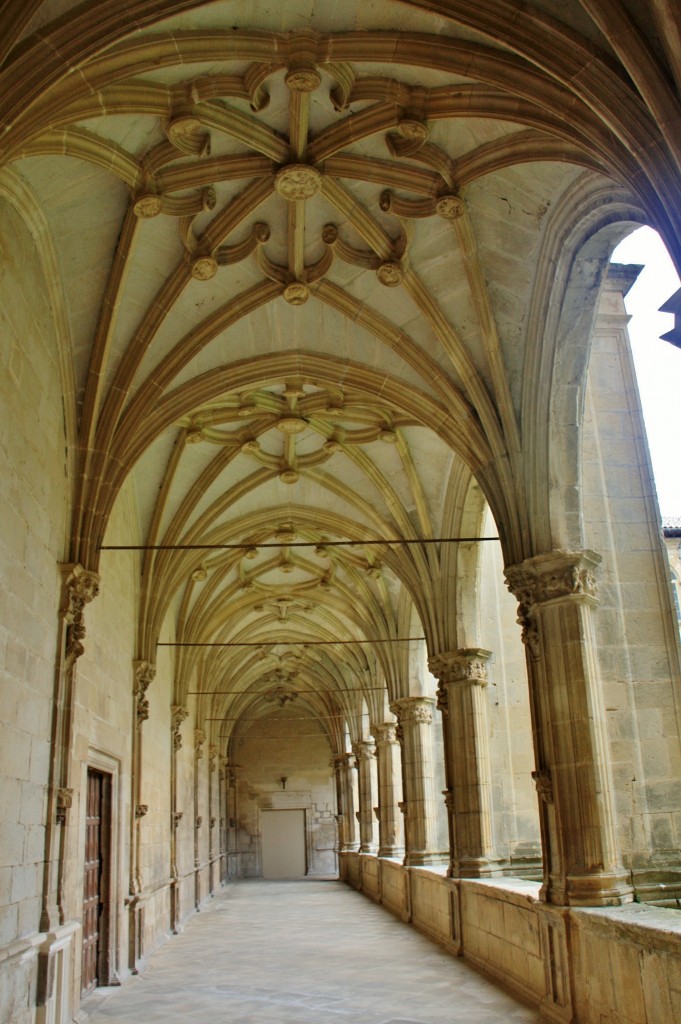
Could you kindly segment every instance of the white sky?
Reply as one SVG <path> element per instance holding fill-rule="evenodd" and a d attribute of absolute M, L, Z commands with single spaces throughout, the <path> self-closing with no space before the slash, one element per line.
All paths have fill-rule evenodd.
<path fill-rule="evenodd" d="M 644 264 L 644 269 L 625 300 L 627 310 L 631 316 L 629 330 L 662 517 L 681 516 L 681 349 L 660 340 L 660 335 L 672 329 L 675 320 L 671 314 L 659 314 L 658 309 L 681 285 L 661 238 L 651 228 L 643 227 L 628 236 L 615 250 L 612 257 L 613 262 Z"/>

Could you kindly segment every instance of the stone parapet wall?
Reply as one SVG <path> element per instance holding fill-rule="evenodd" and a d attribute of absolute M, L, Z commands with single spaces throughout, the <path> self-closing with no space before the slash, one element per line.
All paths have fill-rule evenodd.
<path fill-rule="evenodd" d="M 462 955 L 483 972 L 499 980 L 557 1024 L 677 1024 L 681 1017 L 681 912 L 635 904 L 618 907 L 588 908 L 557 908 L 539 901 L 539 884 L 514 878 L 499 881 L 448 879 L 439 868 L 405 867 L 396 861 L 351 853 L 341 855 L 341 877 L 456 955 Z"/>

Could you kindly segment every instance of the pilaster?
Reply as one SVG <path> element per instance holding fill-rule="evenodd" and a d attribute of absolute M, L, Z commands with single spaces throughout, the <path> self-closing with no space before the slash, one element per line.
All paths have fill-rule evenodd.
<path fill-rule="evenodd" d="M 441 862 L 441 857 L 436 848 L 436 813 L 434 783 L 432 728 L 435 699 L 423 696 L 413 696 L 399 699 L 390 705 L 390 709 L 397 718 L 399 725 L 397 736 L 400 740 L 402 753 L 403 799 L 402 806 L 405 817 L 405 865 L 410 866 L 424 865 Z"/>
<path fill-rule="evenodd" d="M 487 668 L 492 652 L 477 648 L 465 648 L 433 656 L 429 661 L 429 669 L 439 679 L 438 706 L 443 715 L 443 736 L 447 789 L 445 794 L 448 813 L 450 841 L 450 877 L 476 878 L 493 876 L 501 873 L 495 851 L 491 791 L 491 766 L 489 752 L 489 728 L 485 688 L 488 680 Z"/>
<path fill-rule="evenodd" d="M 592 617 L 597 606 L 596 570 L 601 558 L 593 552 L 552 551 L 506 569 L 507 584 L 519 603 L 519 619 L 527 655 L 536 761 L 534 777 L 538 793 L 544 857 L 544 882 L 542 893 L 547 902 L 562 905 L 609 905 L 630 902 L 633 892 L 620 861 L 614 822 L 613 796 L 599 674 L 596 656 Z"/>

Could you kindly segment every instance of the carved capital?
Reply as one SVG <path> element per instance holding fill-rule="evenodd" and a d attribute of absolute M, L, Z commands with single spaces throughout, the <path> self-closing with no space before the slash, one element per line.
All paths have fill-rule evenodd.
<path fill-rule="evenodd" d="M 62 787 L 56 790 L 56 800 L 55 819 L 57 824 L 65 824 L 68 810 L 71 808 L 73 799 L 73 788 Z"/>
<path fill-rule="evenodd" d="M 546 602 L 569 598 L 579 598 L 595 604 L 597 591 L 596 570 L 602 558 L 593 551 L 571 552 L 558 550 L 528 559 L 521 563 L 506 568 L 505 575 L 508 588 L 518 601 L 518 613 L 517 622 L 522 626 L 522 641 L 535 661 L 540 658 L 540 635 L 537 608 Z"/>
<path fill-rule="evenodd" d="M 536 790 L 540 800 L 545 803 L 549 804 L 553 804 L 554 800 L 552 781 L 550 773 L 547 769 L 532 771 L 532 777 L 534 781 Z"/>
<path fill-rule="evenodd" d="M 171 726 L 173 738 L 173 747 L 176 752 L 182 747 L 182 739 L 180 731 L 181 725 L 188 716 L 188 709 L 180 705 L 171 705 Z"/>
<path fill-rule="evenodd" d="M 390 710 L 397 718 L 401 727 L 408 722 L 414 722 L 422 724 L 430 724 L 433 720 L 433 710 L 435 706 L 435 699 L 428 697 L 404 697 L 390 704 Z"/>
<path fill-rule="evenodd" d="M 371 728 L 371 732 L 375 739 L 377 746 L 388 744 L 394 744 L 398 743 L 397 730 L 397 723 L 389 723 L 372 724 Z"/>
<path fill-rule="evenodd" d="M 208 760 L 210 774 L 216 771 L 217 765 L 218 749 L 215 745 L 210 745 L 209 747 Z"/>
<path fill-rule="evenodd" d="M 65 655 L 68 660 L 74 661 L 84 653 L 83 641 L 85 636 L 84 607 L 99 594 L 100 574 L 84 569 L 80 564 L 68 563 L 61 566 L 63 585 L 62 593 L 61 614 L 66 627 Z"/>
<path fill-rule="evenodd" d="M 133 662 L 134 672 L 133 694 L 136 702 L 136 713 L 138 724 L 148 719 L 149 715 L 149 702 L 145 695 L 148 688 L 155 676 L 156 672 L 156 666 L 152 663 L 142 660 Z"/>
<path fill-rule="evenodd" d="M 487 666 L 492 652 L 483 649 L 471 648 L 463 648 L 455 651 L 441 653 L 430 658 L 428 663 L 431 673 L 436 676 L 441 684 L 438 693 L 438 699 L 443 688 L 450 685 L 471 683 L 485 686 L 487 682 Z"/>
<path fill-rule="evenodd" d="M 202 729 L 194 729 L 194 752 L 195 760 L 198 761 L 203 758 L 204 753 L 203 748 L 206 738 L 206 732 Z"/>
<path fill-rule="evenodd" d="M 203 817 L 198 815 L 195 821 L 195 826 L 196 830 L 200 829 L 201 826 L 203 822 Z"/>
<path fill-rule="evenodd" d="M 352 744 L 352 750 L 358 761 L 368 761 L 375 759 L 376 753 L 374 741 L 360 741 Z"/>
<path fill-rule="evenodd" d="M 357 767 L 355 753 L 347 752 L 342 754 L 334 755 L 332 759 L 332 767 L 336 770 L 340 771 L 344 769 L 352 769 Z"/>
<path fill-rule="evenodd" d="M 138 820 L 145 816 L 148 812 L 148 805 L 144 804 L 138 804 L 135 810 L 135 816 Z"/>
<path fill-rule="evenodd" d="M 519 605 L 527 607 L 566 597 L 579 596 L 595 600 L 597 591 L 596 571 L 601 559 L 599 555 L 592 551 L 570 552 L 558 550 L 530 558 L 519 564 L 507 567 L 505 574 L 508 588 L 518 600 Z"/>
<path fill-rule="evenodd" d="M 178 827 L 183 817 L 183 812 L 179 811 L 175 811 L 172 816 L 172 823 L 174 828 Z"/>

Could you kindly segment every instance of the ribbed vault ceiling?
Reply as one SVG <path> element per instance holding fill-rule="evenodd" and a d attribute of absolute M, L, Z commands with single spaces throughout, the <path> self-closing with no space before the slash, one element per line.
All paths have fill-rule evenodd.
<path fill-rule="evenodd" d="M 57 274 L 68 421 L 72 432 L 74 495 L 72 557 L 95 568 L 112 508 L 126 480 L 133 480 L 141 531 L 128 542 L 173 547 L 144 554 L 139 654 L 152 660 L 159 635 L 190 643 L 244 643 L 244 647 L 178 648 L 177 680 L 211 693 L 210 716 L 271 713 L 272 703 L 293 692 L 325 722 L 341 709 L 383 719 L 384 680 L 393 697 L 405 691 L 410 670 L 404 636 L 426 635 L 430 653 L 456 647 L 457 546 L 424 542 L 484 532 L 484 491 L 510 557 L 523 557 L 526 483 L 521 466 L 531 347 L 551 280 L 536 270 L 585 195 L 617 192 L 634 218 L 657 224 L 674 252 L 674 189 L 679 143 L 667 88 L 652 73 L 643 89 L 617 27 L 627 8 L 616 4 L 412 3 L 182 2 L 5 4 L 7 25 L 17 36 L 1 77 L 6 192 L 32 197 L 42 212 L 44 262 Z M 640 25 L 640 38 L 652 65 L 657 48 Z"/>

